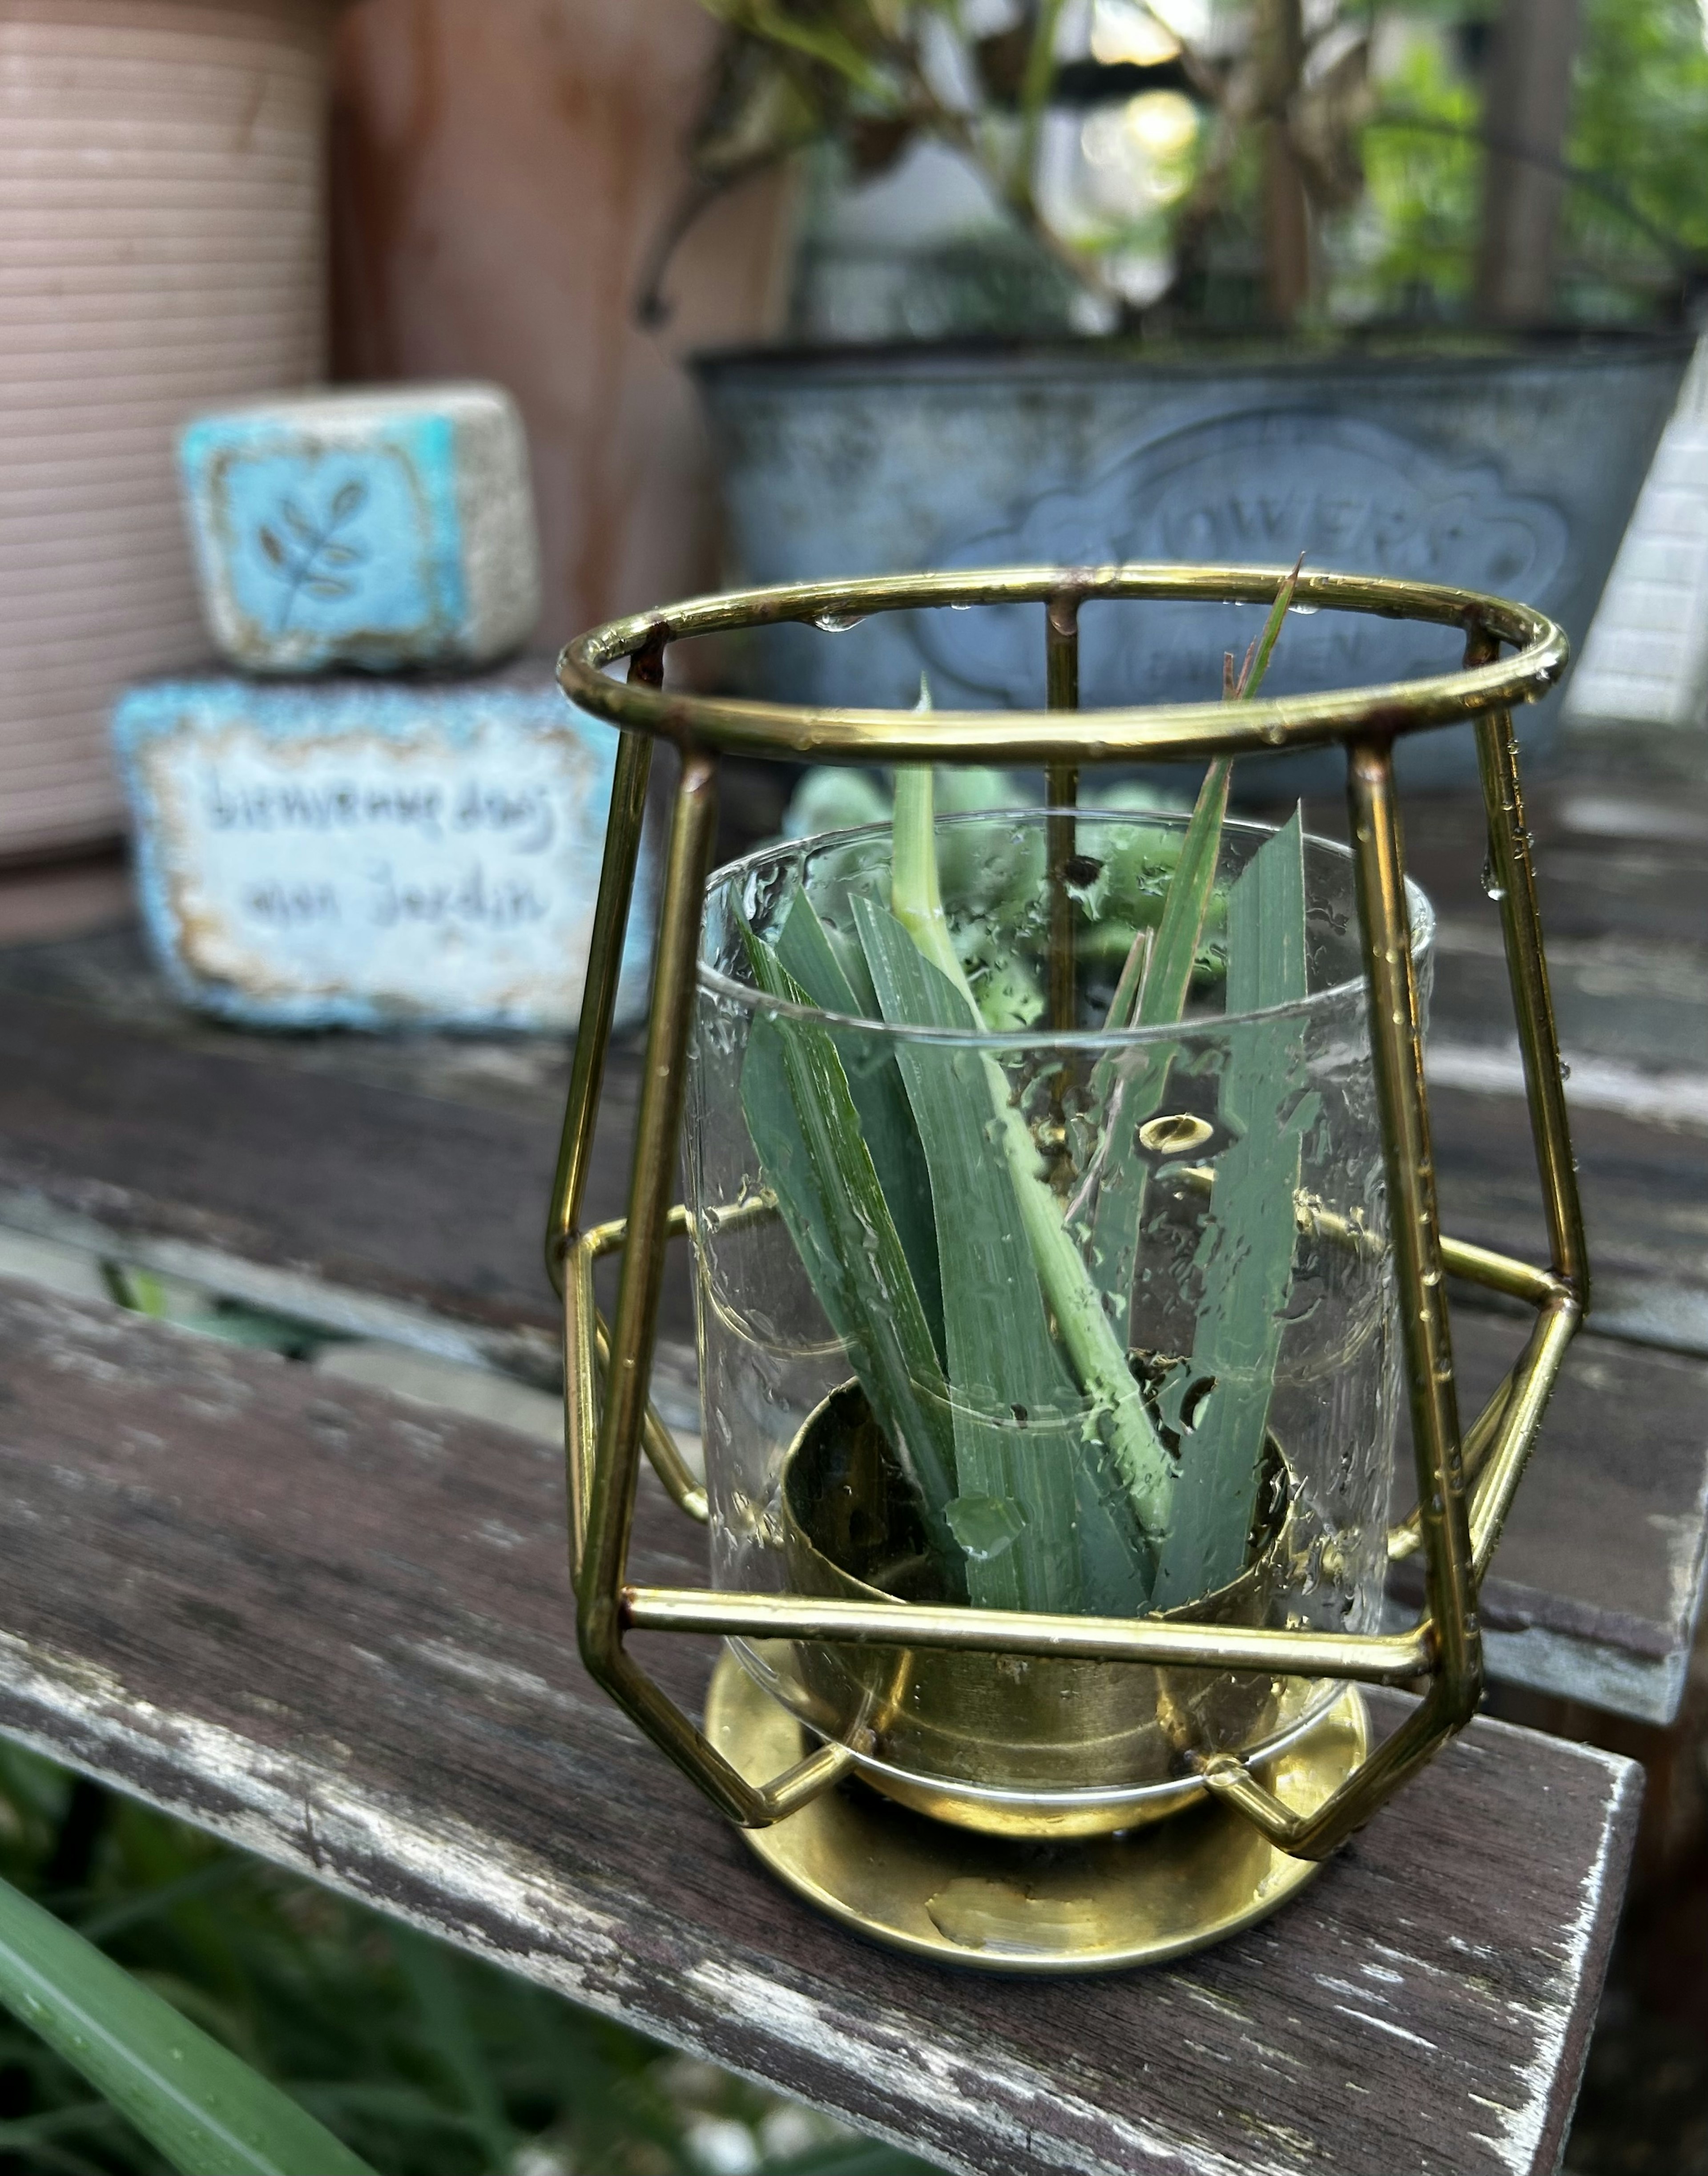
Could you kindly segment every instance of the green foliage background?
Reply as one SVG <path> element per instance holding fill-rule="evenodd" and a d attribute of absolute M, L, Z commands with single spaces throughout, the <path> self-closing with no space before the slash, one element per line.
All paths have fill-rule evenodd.
<path fill-rule="evenodd" d="M 1692 256 L 1708 266 L 1708 45 L 1698 0 L 1584 0 L 1566 162 L 1607 184 L 1636 218 L 1581 182 L 1568 183 L 1564 194 L 1558 302 L 1562 316 L 1599 321 L 1646 317 L 1672 283 L 1678 258 Z M 1343 220 L 1330 247 L 1338 264 L 1330 304 L 1335 314 L 1455 316 L 1469 302 L 1481 202 L 1480 92 L 1470 65 L 1466 26 L 1484 25 L 1492 9 L 1423 3 L 1401 11 L 1409 20 L 1448 34 L 1412 42 L 1381 88 L 1381 115 L 1363 131 L 1362 147 L 1368 182 L 1366 205 Z M 1643 223 L 1674 240 L 1673 257 Z M 1429 130 L 1400 125 L 1403 116 L 1434 124 Z"/>
<path fill-rule="evenodd" d="M 286 2089 L 385 2176 L 699 2176 L 741 2161 L 767 2176 L 910 2176 L 920 2165 L 701 2064 L 692 2063 L 529 1983 L 345 1901 L 17 1749 L 0 1744 L 0 1874 L 48 1906 L 207 2031 Z M 0 2170 L 16 2176 L 165 2176 L 165 2163 L 73 2070 L 26 2029 L 0 2013 Z"/>

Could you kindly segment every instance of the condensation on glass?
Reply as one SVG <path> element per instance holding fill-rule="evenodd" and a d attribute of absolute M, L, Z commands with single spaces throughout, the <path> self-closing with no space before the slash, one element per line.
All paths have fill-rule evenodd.
<path fill-rule="evenodd" d="M 1271 1507 L 1270 1575 L 1239 1621 L 1358 1633 L 1379 1628 L 1401 1359 L 1352 860 L 1336 844 L 1305 839 L 1308 998 L 1283 1011 L 1309 1102 L 1295 1203 L 1297 1243 L 1280 1328 L 1267 1439 L 1286 1500 Z M 742 1070 L 755 1020 L 775 1008 L 753 987 L 742 924 L 766 937 L 803 884 L 831 935 L 851 934 L 856 896 L 889 904 L 889 832 L 879 827 L 769 849 L 717 873 L 709 889 L 689 1082 L 684 1166 L 695 1246 L 697 1311 L 714 1584 L 726 1591 L 799 1591 L 785 1467 L 803 1431 L 851 1369 L 771 1198 L 742 1113 Z M 1092 1216 L 1099 1137 L 1132 1130 L 1145 1170 L 1121 1330 L 1164 1442 L 1183 1463 L 1192 1457 L 1194 1406 L 1210 1389 L 1193 1372 L 1216 1170 L 1238 1134 L 1222 1099 L 1247 1038 L 1275 1031 L 1281 1011 L 1227 1017 L 1216 993 L 1194 999 L 1178 1025 L 1110 1035 L 1099 1031 L 1124 954 L 1099 935 L 1097 889 L 1106 867 L 1184 826 L 1172 813 L 1080 813 L 1069 879 L 1084 896 L 1077 966 L 1080 1030 L 1066 1036 L 1037 1027 L 952 1036 L 815 1013 L 851 1079 L 910 1036 L 997 1064 L 1041 1140 L 1056 1122 L 1059 1194 L 1068 1228 L 1106 1283 L 1107 1228 Z M 862 1651 L 775 1641 L 732 1643 L 748 1668 L 819 1736 L 847 1742 L 880 1785 L 949 1784 L 964 1798 L 1104 1809 L 1104 1826 L 1145 1820 L 1195 1795 L 1193 1760 L 1210 1749 L 1257 1754 L 1290 1740 L 1338 1696 L 1331 1683 L 1241 1679 L 1123 1662 L 1069 1667 L 1047 1658 L 973 1658 L 1022 1718 L 944 1715 L 938 1694 L 958 1662 Z M 1049 917 L 1045 817 L 1036 812 L 938 819 L 944 906 L 960 935 L 999 889 L 1032 893 L 1028 911 L 1008 919 L 1021 981 L 1044 985 Z M 1065 1460 L 1077 1455 L 1090 1405 L 1025 1413 L 1023 1424 Z M 1223 893 L 1270 833 L 1232 821 L 1225 827 L 1216 880 Z M 1407 888 L 1421 996 L 1427 1004 L 1433 917 L 1422 893 Z M 1165 1043 L 1171 1050 L 1165 1101 L 1140 1092 Z M 940 1246 L 952 1242 L 955 1204 L 937 1203 Z M 1160 906 L 1169 856 L 1144 883 Z"/>

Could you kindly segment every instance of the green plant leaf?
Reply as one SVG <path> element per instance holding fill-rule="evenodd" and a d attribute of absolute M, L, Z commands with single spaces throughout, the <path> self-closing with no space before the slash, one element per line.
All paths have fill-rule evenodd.
<path fill-rule="evenodd" d="M 936 1228 L 928 1173 L 910 1102 L 888 1037 L 843 1036 L 836 1043 L 880 1188 L 891 1214 L 940 1362 L 944 1353 L 942 1292 Z M 840 958 L 804 888 L 797 890 L 782 919 L 775 949 L 778 962 L 820 1010 L 869 1020 L 880 1018 L 878 1000 L 863 955 L 853 946 L 851 960 Z"/>
<path fill-rule="evenodd" d="M 993 1058 L 981 1059 L 998 1143 L 1008 1167 L 1042 1292 L 1080 1383 L 1096 1406 L 1096 1428 L 1124 1491 L 1142 1579 L 1149 1588 L 1150 1550 L 1143 1537 L 1161 1532 L 1172 1472 L 1129 1365 L 1125 1341 L 1109 1320 L 1102 1292 L 1090 1273 L 1044 1174 L 1023 1115 L 1011 1106 L 1006 1079 Z M 979 1026 L 980 1011 L 951 939 L 941 900 L 929 770 L 905 767 L 896 770 L 891 892 L 895 918 L 949 987 L 946 1002 L 933 984 L 926 986 L 929 1000 L 949 1007 L 935 1025 Z M 936 1189 L 942 1181 L 917 1099 L 914 1105 Z M 883 984 L 867 942 L 868 925 L 856 904 L 857 927 L 883 998 Z M 1099 1489 L 1080 1498 L 1085 1515 L 1107 1500 Z M 1098 1546 L 1094 1553 L 1102 1562 L 1108 1553 Z M 945 1270 L 945 1323 L 949 1313 Z"/>
<path fill-rule="evenodd" d="M 955 1466 L 960 1494 L 949 1515 L 967 1552 L 967 1590 L 973 1602 L 990 1607 L 1074 1611 L 1080 1608 L 1079 1559 L 1074 1540 L 1075 1485 L 1059 1429 L 1052 1442 L 1047 1417 L 1073 1412 L 1078 1391 L 1052 1338 L 1025 1222 L 1007 1158 L 993 1151 L 992 1088 L 978 1048 L 906 1040 L 895 1053 L 925 1151 L 938 1221 L 949 1382 L 953 1385 Z M 910 929 L 868 900 L 853 901 L 857 930 L 887 1021 L 963 1030 L 975 1020 L 969 997 L 922 954 Z"/>
<path fill-rule="evenodd" d="M 749 1134 L 816 1295 L 846 1351 L 873 1409 L 918 1494 L 927 1526 L 952 1586 L 960 1553 L 945 1520 L 946 1506 L 958 1491 L 948 1395 L 930 1330 L 871 1156 L 844 1068 L 830 1031 L 813 1021 L 763 1015 L 755 1020 L 742 1065 L 741 1097 Z M 744 926 L 743 935 L 754 983 L 765 995 L 808 1007 L 812 1000 L 762 940 Z"/>
<path fill-rule="evenodd" d="M 1295 1198 L 1300 1181 L 1303 1136 L 1317 1118 L 1320 1099 L 1308 1091 L 1302 1020 L 1284 1018 L 1233 1031 L 1221 1089 L 1221 1116 L 1236 1137 L 1216 1159 L 1215 1185 L 1197 1259 L 1204 1283 L 1187 1384 L 1211 1386 L 1197 1399 L 1193 1427 L 1184 1436 L 1171 1529 L 1156 1580 L 1156 1606 L 1170 1608 L 1224 1585 L 1242 1569 L 1261 1474 L 1265 1433 L 1297 1245 Z M 1297 811 L 1249 862 L 1229 895 L 1228 1010 L 1242 1013 L 1289 1004 L 1308 995 L 1302 818 Z"/>
<path fill-rule="evenodd" d="M 367 2166 L 296 2103 L 49 1912 L 8 1884 L 0 1883 L 0 1999 L 131 2121 L 183 2176 L 373 2176 Z"/>
<path fill-rule="evenodd" d="M 400 1926 L 392 1935 L 393 1950 L 412 1996 L 425 2044 L 433 2051 L 462 2103 L 462 2113 L 489 2164 L 498 2168 L 509 2165 L 522 2140 L 506 2118 L 503 2095 L 474 2029 L 463 1983 L 445 1946 L 411 1928 Z"/>
<path fill-rule="evenodd" d="M 749 11 L 753 31 L 839 73 L 852 87 L 868 95 L 882 98 L 891 88 L 885 76 L 858 44 L 835 24 L 807 21 L 763 0 L 755 0 Z"/>
<path fill-rule="evenodd" d="M 1150 1172 L 1137 1140 L 1139 1129 L 1161 1111 L 1176 1047 L 1161 1042 L 1117 1064 L 1106 1058 L 1093 1070 L 1091 1103 L 1102 1145 L 1092 1199 L 1089 1254 L 1097 1265 L 1107 1302 L 1124 1325 L 1131 1293 Z M 1108 1027 L 1169 1025 L 1183 1018 L 1211 912 L 1233 759 L 1218 758 L 1207 770 L 1181 844 L 1136 996 L 1123 974 L 1132 1009 L 1125 1015 L 1112 1003 Z M 1229 699 L 1252 699 L 1259 692 L 1297 589 L 1303 554 L 1280 584 L 1262 629 L 1252 645 L 1236 685 L 1230 658 L 1225 680 Z"/>
<path fill-rule="evenodd" d="M 1232 771 L 1232 759 L 1218 759 L 1209 766 L 1184 836 L 1131 1020 L 1140 1027 L 1172 1024 L 1183 1016 L 1201 944 L 1215 881 Z"/>
<path fill-rule="evenodd" d="M 1172 1043 L 1159 1042 L 1114 1060 L 1106 1058 L 1094 1069 L 1090 1095 L 1103 1147 L 1093 1207 L 1090 1253 L 1099 1266 L 1105 1292 L 1125 1325 L 1150 1172 L 1137 1141 L 1138 1129 L 1161 1109 L 1176 1048 Z M 1184 835 L 1140 977 L 1122 976 L 1129 1009 L 1123 1013 L 1112 1002 L 1107 1025 L 1112 1028 L 1164 1025 L 1178 1021 L 1184 1012 L 1210 911 L 1228 795 L 1232 759 L 1220 759 L 1209 767 Z"/>

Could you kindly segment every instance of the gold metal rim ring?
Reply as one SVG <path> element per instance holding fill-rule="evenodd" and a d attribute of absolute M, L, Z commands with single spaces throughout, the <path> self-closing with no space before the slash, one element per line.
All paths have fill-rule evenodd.
<path fill-rule="evenodd" d="M 835 763 L 881 762 L 1091 764 L 1270 752 L 1463 723 L 1536 699 L 1559 677 L 1569 653 L 1563 630 L 1528 606 L 1444 585 L 1325 573 L 1301 574 L 1297 604 L 1461 628 L 1515 654 L 1409 682 L 1255 701 L 1032 711 L 906 710 L 821 708 L 709 695 L 610 677 L 613 663 L 687 638 L 790 623 L 843 623 L 886 612 L 962 605 L 1157 601 L 1270 604 L 1286 569 L 1150 563 L 1095 568 L 1025 567 L 787 585 L 708 596 L 612 622 L 574 639 L 559 658 L 559 684 L 579 707 L 616 726 L 704 751 Z"/>

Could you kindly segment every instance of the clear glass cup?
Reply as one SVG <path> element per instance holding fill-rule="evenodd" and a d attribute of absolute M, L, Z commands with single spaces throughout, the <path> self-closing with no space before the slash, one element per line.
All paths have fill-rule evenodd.
<path fill-rule="evenodd" d="M 1000 1004 L 1014 1026 L 926 1030 L 781 1004 L 754 987 L 748 932 L 770 938 L 803 885 L 829 937 L 852 951 L 856 900 L 889 905 L 890 836 L 887 825 L 776 846 L 716 873 L 708 891 L 683 1151 L 692 1218 L 713 1580 L 721 1589 L 1037 1607 L 1122 1616 L 1158 1607 L 1188 1619 L 1368 1632 L 1379 1624 L 1401 1362 L 1351 857 L 1332 842 L 1304 840 L 1308 997 L 1289 1006 L 1227 1015 L 1216 972 L 1227 889 L 1271 834 L 1244 822 L 1226 824 L 1195 993 L 1178 1025 L 1109 1033 L 1101 1027 L 1135 928 L 1157 916 L 1186 819 L 1161 813 L 1081 812 L 1068 875 L 1074 904 L 1079 1029 L 1064 1035 L 1035 1021 L 1047 979 L 1050 899 L 1042 811 L 939 818 L 936 830 L 945 911 L 989 1011 Z M 1168 1557 L 1148 1597 L 1128 1581 L 1109 1418 L 1066 1371 L 1060 1391 L 1023 1407 L 949 1363 L 918 1392 L 963 1469 L 951 1547 L 922 1513 L 782 1214 L 743 1109 L 744 1071 L 761 1021 L 817 1030 L 855 1085 L 916 1057 L 991 1100 L 972 1156 L 1008 1157 L 999 1101 L 1025 1118 L 1065 1234 L 1102 1303 L 1174 1476 L 1174 1527 L 1209 1533 L 1206 1553 Z M 871 1782 L 927 1812 L 986 1829 L 1070 1834 L 1134 1825 L 1192 1802 L 1203 1753 L 1278 1751 L 1334 1702 L 1336 1685 L 1207 1671 L 808 1642 L 734 1641 L 743 1665 L 818 1736 L 850 1744 Z M 965 1212 L 939 1158 L 932 1203 L 938 1253 L 962 1243 Z M 1272 1265 L 1264 1308 L 1226 1302 L 1243 1257 L 1264 1243 Z M 966 1491 L 974 1452 L 1020 1476 L 1010 1500 Z M 993 1321 L 1037 1305 L 1025 1271 L 986 1295 Z M 1414 949 L 1426 1003 L 1433 915 L 1410 888 Z M 1279 1065 L 1284 1078 L 1254 1128 L 1237 1107 Z"/>

